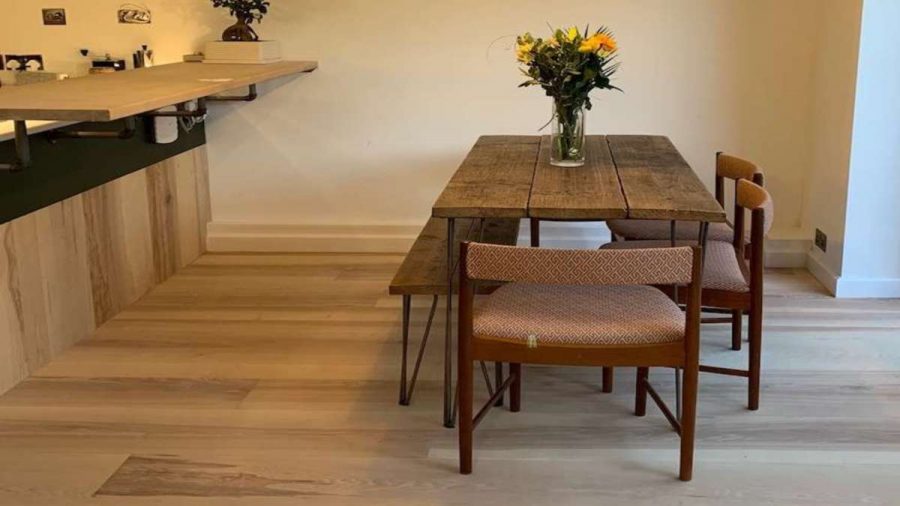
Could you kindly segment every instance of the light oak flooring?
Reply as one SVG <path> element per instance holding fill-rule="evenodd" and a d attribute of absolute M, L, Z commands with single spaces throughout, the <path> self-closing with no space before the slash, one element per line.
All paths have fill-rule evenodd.
<path fill-rule="evenodd" d="M 709 505 L 900 505 L 900 301 L 840 301 L 829 298 L 806 272 L 774 270 L 768 274 L 762 409 L 756 413 L 745 411 L 746 387 L 739 379 L 702 375 L 695 480 L 687 485 L 676 481 L 678 439 L 654 406 L 645 418 L 632 417 L 633 370 L 618 370 L 616 394 L 601 395 L 599 369 L 527 368 L 523 413 L 494 410 L 477 432 L 475 474 L 466 478 L 456 474 L 456 433 L 440 427 L 440 332 L 435 336 L 412 407 L 397 406 L 400 299 L 386 295 L 386 286 L 402 258 L 396 255 L 205 255 L 0 399 L 0 506 L 159 505 L 463 505 L 686 504 Z M 704 327 L 704 362 L 726 365 L 742 365 L 746 354 L 728 351 L 728 327 Z M 675 377 L 662 369 L 650 378 L 670 399 Z M 413 312 L 420 332 L 429 300 L 421 298 Z"/>

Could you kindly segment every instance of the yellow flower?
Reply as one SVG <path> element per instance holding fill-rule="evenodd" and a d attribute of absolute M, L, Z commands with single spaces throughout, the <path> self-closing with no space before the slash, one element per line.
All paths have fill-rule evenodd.
<path fill-rule="evenodd" d="M 534 48 L 535 43 L 525 43 L 517 46 L 516 50 L 517 60 L 523 63 L 528 63 L 532 61 L 533 57 L 532 53 L 531 53 Z"/>
<path fill-rule="evenodd" d="M 516 54 L 518 61 L 524 63 L 530 63 L 533 59 L 532 51 L 535 49 L 536 41 L 530 33 L 525 34 L 517 37 Z"/>
<path fill-rule="evenodd" d="M 572 42 L 576 40 L 579 36 L 579 31 L 577 27 L 572 27 L 570 28 L 569 28 L 566 35 L 569 42 Z"/>
<path fill-rule="evenodd" d="M 522 63 L 529 63 L 533 60 L 533 56 L 532 52 L 535 46 L 535 42 L 526 42 L 522 41 L 517 45 L 516 52 L 516 56 L 518 61 Z"/>
<path fill-rule="evenodd" d="M 558 39 L 554 36 L 546 40 L 546 44 L 551 47 L 557 48 L 560 44 Z"/>

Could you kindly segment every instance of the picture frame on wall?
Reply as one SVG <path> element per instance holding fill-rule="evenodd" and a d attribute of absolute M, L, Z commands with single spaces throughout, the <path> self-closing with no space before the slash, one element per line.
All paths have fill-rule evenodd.
<path fill-rule="evenodd" d="M 40 71 L 44 70 L 44 60 L 42 55 L 36 54 L 22 54 L 18 55 L 14 54 L 7 54 L 3 59 L 3 65 L 2 70 L 17 71 Z"/>
<path fill-rule="evenodd" d="M 62 26 L 67 25 L 67 18 L 65 9 L 59 8 L 46 8 L 42 9 L 43 23 L 46 26 Z"/>
<path fill-rule="evenodd" d="M 152 15 L 150 9 L 144 5 L 131 3 L 127 3 L 120 6 L 117 13 L 118 22 L 121 24 L 151 24 L 152 20 Z"/>

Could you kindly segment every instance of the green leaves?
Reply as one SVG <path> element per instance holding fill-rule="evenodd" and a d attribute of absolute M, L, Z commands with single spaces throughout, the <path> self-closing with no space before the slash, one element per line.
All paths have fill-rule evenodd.
<path fill-rule="evenodd" d="M 270 0 L 211 0 L 214 8 L 225 8 L 229 9 L 230 15 L 245 19 L 249 24 L 253 21 L 261 22 L 264 16 L 269 12 Z"/>

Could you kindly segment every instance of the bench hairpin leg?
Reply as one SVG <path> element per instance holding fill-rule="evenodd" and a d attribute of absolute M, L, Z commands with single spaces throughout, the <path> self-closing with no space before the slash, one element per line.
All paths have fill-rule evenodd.
<path fill-rule="evenodd" d="M 495 381 L 496 389 L 499 389 L 504 382 L 504 368 L 502 362 L 495 362 Z M 504 394 L 505 393 L 501 392 L 497 399 L 495 406 L 500 407 L 504 406 Z"/>
<path fill-rule="evenodd" d="M 407 406 L 411 403 L 424 355 L 430 335 L 438 303 L 438 296 L 434 295 L 432 303 L 423 337 L 419 347 L 416 360 L 410 380 L 406 389 L 406 394 L 405 403 L 400 403 Z"/>
<path fill-rule="evenodd" d="M 494 390 L 487 367 L 486 363 L 484 361 L 480 361 L 480 365 L 485 382 L 489 397 L 493 397 L 494 393 Z"/>
<path fill-rule="evenodd" d="M 676 412 L 676 417 L 680 422 L 682 418 L 682 399 L 681 368 L 675 368 L 675 390 Z"/>
<path fill-rule="evenodd" d="M 403 295 L 402 304 L 402 356 L 399 401 L 400 405 L 409 405 L 409 398 L 407 390 L 407 373 L 408 351 L 410 325 L 411 295 Z"/>
<path fill-rule="evenodd" d="M 455 218 L 447 218 L 447 291 L 445 333 L 444 366 L 444 427 L 453 428 L 455 424 L 454 393 L 452 373 L 452 365 L 453 325 L 452 320 L 453 314 L 452 310 L 454 266 Z"/>

